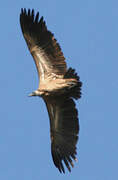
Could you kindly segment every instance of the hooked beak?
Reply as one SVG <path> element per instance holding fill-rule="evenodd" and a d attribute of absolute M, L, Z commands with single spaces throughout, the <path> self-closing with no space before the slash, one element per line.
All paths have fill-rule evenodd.
<path fill-rule="evenodd" d="M 28 97 L 36 96 L 35 95 L 35 93 L 33 92 L 29 94 Z"/>

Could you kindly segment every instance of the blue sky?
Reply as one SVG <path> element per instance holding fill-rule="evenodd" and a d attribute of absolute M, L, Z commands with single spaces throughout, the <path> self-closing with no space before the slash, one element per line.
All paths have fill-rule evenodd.
<path fill-rule="evenodd" d="M 118 72 L 118 0 L 79 0 L 72 1 L 44 0 L 22 0 L 18 1 L 14 0 L 11 1 L 3 0 L 0 6 L 0 34 L 0 47 L 1 51 L 0 56 L 0 117 L 0 179 L 3 180 L 26 180 L 53 179 L 84 180 L 110 180 L 118 178 L 117 170 L 118 160 Z M 51 30 L 60 44 L 67 60 L 68 67 L 70 66 L 76 69 L 80 76 L 83 86 L 82 91 L 83 95 L 81 99 L 77 104 L 79 112 L 80 122 L 80 138 L 77 146 L 78 150 L 78 162 L 72 170 L 71 174 L 66 171 L 65 175 L 60 174 L 53 164 L 50 149 L 49 122 L 47 111 L 42 99 L 38 98 L 29 98 L 26 96 L 38 87 L 38 78 L 35 66 L 32 58 L 27 48 L 20 29 L 19 20 L 20 9 L 23 7 L 32 8 L 40 12 L 41 17 L 43 15 L 46 21 L 49 30 Z"/>

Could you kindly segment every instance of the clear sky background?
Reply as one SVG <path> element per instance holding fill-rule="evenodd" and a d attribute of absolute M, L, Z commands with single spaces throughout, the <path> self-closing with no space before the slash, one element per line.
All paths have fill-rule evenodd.
<path fill-rule="evenodd" d="M 0 180 L 57 180 L 61 179 L 76 180 L 113 180 L 118 178 L 118 0 L 75 0 L 71 1 L 63 0 L 10 0 L 3 0 L 0 5 L 0 93 Z M 49 30 L 51 30 L 60 44 L 67 60 L 68 67 L 71 66 L 78 72 L 83 83 L 82 94 L 82 98 L 77 104 L 79 112 L 80 122 L 80 138 L 77 146 L 78 150 L 78 162 L 72 170 L 72 174 L 66 171 L 65 175 L 59 173 L 53 164 L 50 149 L 49 121 L 47 112 L 43 99 L 36 97 L 29 98 L 26 96 L 38 87 L 38 78 L 34 62 L 28 50 L 20 29 L 19 18 L 20 11 L 22 7 L 33 8 L 37 11 L 39 11 L 41 16 L 43 15 L 46 21 Z"/>

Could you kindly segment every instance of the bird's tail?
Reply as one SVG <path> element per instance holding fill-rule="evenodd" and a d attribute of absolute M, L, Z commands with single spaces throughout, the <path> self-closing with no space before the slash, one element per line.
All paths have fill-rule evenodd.
<path fill-rule="evenodd" d="M 72 78 L 77 80 L 77 84 L 68 90 L 68 96 L 73 98 L 78 99 L 81 97 L 81 93 L 82 81 L 81 83 L 80 78 L 75 71 L 75 69 L 69 68 L 65 75 L 64 74 L 64 79 L 68 79 Z"/>

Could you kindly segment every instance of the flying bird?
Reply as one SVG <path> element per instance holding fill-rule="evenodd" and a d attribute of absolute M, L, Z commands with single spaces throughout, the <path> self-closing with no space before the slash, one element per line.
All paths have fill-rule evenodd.
<path fill-rule="evenodd" d="M 77 161 L 76 154 L 77 154 L 77 150 L 76 146 L 78 138 L 79 130 L 79 125 L 78 112 L 74 100 L 81 98 L 81 88 L 82 84 L 80 78 L 77 74 L 74 69 L 67 67 L 63 53 L 58 43 L 51 32 L 47 29 L 46 24 L 42 16 L 39 20 L 39 12 L 35 14 L 33 10 L 27 9 L 29 10 L 21 9 L 20 19 L 20 23 L 22 31 L 24 37 L 30 52 L 33 57 L 37 69 L 39 80 L 39 85 L 38 89 L 30 94 L 30 96 L 37 96 L 42 97 L 46 105 L 50 121 L 50 128 L 51 148 L 51 152 L 53 161 L 55 165 L 61 173 L 65 173 L 64 163 L 69 171 L 71 171 L 71 166 L 74 167 L 73 160 Z"/>

